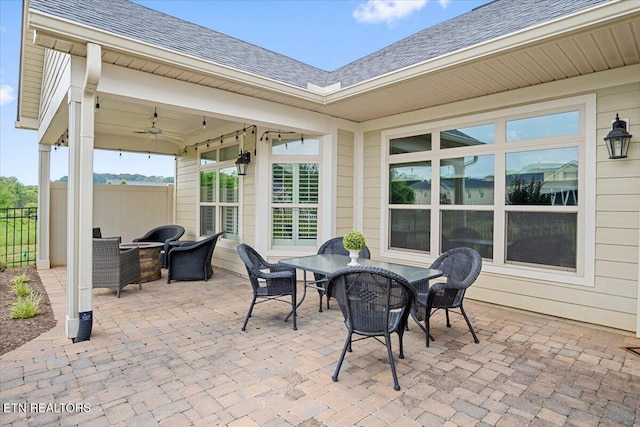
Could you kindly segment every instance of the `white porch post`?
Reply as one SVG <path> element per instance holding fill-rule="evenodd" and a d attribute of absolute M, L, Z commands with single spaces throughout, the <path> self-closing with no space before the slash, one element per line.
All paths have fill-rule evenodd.
<path fill-rule="evenodd" d="M 72 73 L 69 112 L 69 154 L 68 213 L 68 241 L 67 268 L 69 295 L 66 329 L 67 336 L 77 342 L 89 339 L 91 332 L 93 318 L 92 307 L 92 242 L 93 206 L 93 180 L 94 116 L 95 94 L 101 71 L 101 46 L 89 43 L 87 47 L 86 65 L 82 67 L 82 58 L 72 59 Z M 74 66 L 85 69 L 83 81 L 79 70 L 74 70 Z"/>
<path fill-rule="evenodd" d="M 39 144 L 38 192 L 38 210 L 37 233 L 37 258 L 36 265 L 38 269 L 50 269 L 50 169 L 50 145 L 43 144 Z"/>
<path fill-rule="evenodd" d="M 69 155 L 68 164 L 67 211 L 67 279 L 68 286 L 67 295 L 68 299 L 65 326 L 65 332 L 67 337 L 72 339 L 76 337 L 78 331 L 79 319 L 78 301 L 79 261 L 78 256 L 79 248 L 77 243 L 79 239 L 78 234 L 79 196 L 78 184 L 79 178 L 79 147 L 80 123 L 81 119 L 80 112 L 81 99 L 78 88 L 73 86 L 73 81 L 68 96 L 69 104 L 68 151 Z"/>

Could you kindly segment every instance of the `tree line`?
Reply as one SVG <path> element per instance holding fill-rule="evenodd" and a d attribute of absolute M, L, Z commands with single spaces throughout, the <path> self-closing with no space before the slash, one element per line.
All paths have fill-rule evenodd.
<path fill-rule="evenodd" d="M 14 208 L 33 207 L 37 206 L 38 194 L 37 186 L 26 186 L 22 184 L 14 177 L 0 177 L 0 208 Z"/>
<path fill-rule="evenodd" d="M 121 174 L 99 173 L 94 173 L 93 180 L 93 184 L 113 184 L 140 183 L 148 183 L 171 184 L 175 181 L 173 177 L 151 176 L 136 174 Z M 68 182 L 68 176 L 64 176 L 55 182 Z"/>

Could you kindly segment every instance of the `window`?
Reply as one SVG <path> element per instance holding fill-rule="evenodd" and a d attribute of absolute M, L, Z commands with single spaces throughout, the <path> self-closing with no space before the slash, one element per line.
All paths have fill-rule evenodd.
<path fill-rule="evenodd" d="M 238 144 L 206 152 L 200 153 L 200 181 L 199 208 L 200 236 L 211 236 L 220 231 L 225 231 L 224 239 L 239 240 L 239 179 L 234 162 L 239 151 Z"/>
<path fill-rule="evenodd" d="M 271 179 L 272 183 L 271 204 L 271 216 L 272 242 L 273 246 L 313 246 L 317 245 L 319 198 L 319 163 L 304 161 L 317 158 L 319 154 L 319 139 L 283 139 L 278 141 L 274 141 L 272 147 L 272 158 Z"/>
<path fill-rule="evenodd" d="M 506 228 L 507 232 L 506 251 L 506 262 L 519 262 L 543 265 L 556 268 L 575 270 L 576 260 L 578 185 L 577 177 L 579 162 L 579 151 L 577 147 L 569 148 L 523 151 L 506 154 Z M 528 212 L 523 210 L 513 211 L 511 206 L 538 206 L 538 211 Z M 555 207 L 565 207 L 562 211 Z"/>
<path fill-rule="evenodd" d="M 429 251 L 430 220 L 431 182 L 431 162 L 427 161 L 392 164 L 389 168 L 389 213 L 390 247 L 421 251 Z"/>
<path fill-rule="evenodd" d="M 381 252 L 383 256 L 420 260 L 420 254 L 429 254 L 433 257 L 453 247 L 468 246 L 477 250 L 489 264 L 521 274 L 522 268 L 550 275 L 585 275 L 584 252 L 580 247 L 585 241 L 587 218 L 586 203 L 594 203 L 593 196 L 585 197 L 585 160 L 588 152 L 586 130 L 587 111 L 592 111 L 593 98 L 580 97 L 580 101 L 559 101 L 533 106 L 519 107 L 480 116 L 484 122 L 473 122 L 474 117 L 452 120 L 421 127 L 384 131 L 382 149 L 386 174 L 382 183 L 387 192 L 383 197 Z"/>

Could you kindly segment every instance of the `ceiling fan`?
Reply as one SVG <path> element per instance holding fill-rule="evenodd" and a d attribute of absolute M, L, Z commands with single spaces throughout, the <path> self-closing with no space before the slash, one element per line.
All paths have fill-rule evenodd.
<path fill-rule="evenodd" d="M 134 133 L 146 135 L 152 138 L 158 139 L 167 136 L 170 138 L 172 138 L 180 140 L 180 138 L 164 134 L 162 129 L 156 126 L 157 121 L 158 119 L 157 108 L 154 108 L 154 112 L 153 116 L 149 118 L 152 126 L 144 128 L 145 129 L 141 131 L 133 131 Z"/>

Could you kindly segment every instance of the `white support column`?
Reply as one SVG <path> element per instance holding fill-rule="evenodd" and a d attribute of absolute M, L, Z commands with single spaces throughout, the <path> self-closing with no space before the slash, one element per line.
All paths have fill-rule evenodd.
<path fill-rule="evenodd" d="M 51 149 L 50 145 L 43 144 L 39 144 L 38 190 L 38 210 L 37 233 L 37 258 L 36 265 L 38 269 L 50 269 L 50 153 Z"/>
<path fill-rule="evenodd" d="M 68 95 L 69 105 L 68 148 L 69 157 L 68 162 L 67 211 L 67 280 L 68 286 L 67 295 L 68 299 L 65 326 L 65 332 L 67 337 L 72 339 L 76 337 L 78 331 L 79 321 L 78 299 L 79 267 L 78 227 L 79 205 L 79 147 L 80 143 L 81 97 L 79 88 L 73 86 L 73 81 Z"/>
<path fill-rule="evenodd" d="M 67 245 L 68 305 L 65 329 L 67 336 L 76 342 L 89 339 L 93 320 L 92 305 L 92 259 L 93 193 L 93 171 L 94 125 L 95 121 L 94 110 L 96 91 L 101 71 L 101 46 L 90 43 L 87 46 L 86 64 L 80 57 L 72 59 L 71 88 L 69 92 L 69 173 L 68 192 Z M 83 80 L 80 68 L 85 68 Z"/>
<path fill-rule="evenodd" d="M 82 93 L 79 162 L 80 181 L 78 186 L 80 198 L 79 227 L 79 259 L 80 265 L 79 274 L 79 309 L 80 313 L 92 311 L 92 280 L 93 240 L 92 236 L 93 218 L 93 162 L 94 140 L 96 91 L 101 71 L 101 46 L 88 42 L 87 49 L 87 62 L 83 89 Z"/>

